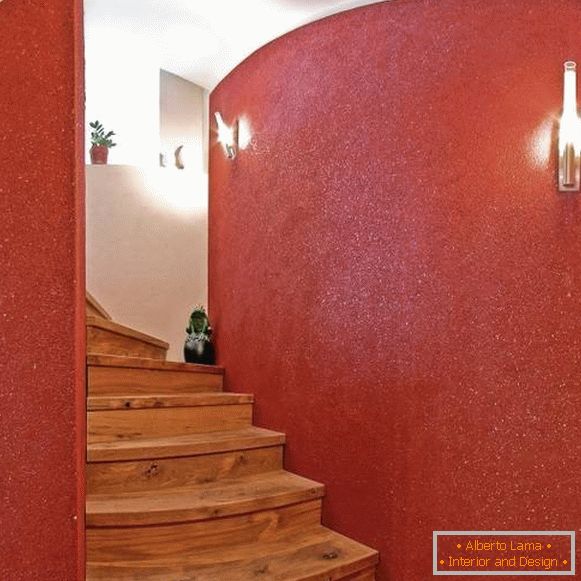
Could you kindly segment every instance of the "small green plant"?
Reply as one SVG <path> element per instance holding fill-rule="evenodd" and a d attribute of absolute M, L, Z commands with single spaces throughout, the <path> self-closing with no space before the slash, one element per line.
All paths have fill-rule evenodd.
<path fill-rule="evenodd" d="M 91 137 L 91 141 L 92 145 L 100 146 L 104 146 L 108 148 L 116 147 L 116 143 L 112 141 L 111 137 L 116 134 L 112 131 L 106 132 L 103 125 L 97 120 L 97 121 L 89 123 L 89 124 L 92 129 Z"/>
<path fill-rule="evenodd" d="M 205 308 L 201 305 L 195 306 L 190 316 L 188 327 L 186 329 L 187 335 L 184 346 L 184 358 L 187 363 L 213 365 L 215 362 L 215 350 L 211 339 L 212 331 Z"/>
<path fill-rule="evenodd" d="M 204 307 L 199 305 L 194 308 L 190 316 L 189 324 L 186 330 L 187 334 L 206 340 L 210 340 L 212 332 L 206 311 Z"/>

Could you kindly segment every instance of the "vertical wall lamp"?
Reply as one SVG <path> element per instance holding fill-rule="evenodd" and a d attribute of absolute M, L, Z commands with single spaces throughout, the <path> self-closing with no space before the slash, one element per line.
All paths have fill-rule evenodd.
<path fill-rule="evenodd" d="M 215 117 L 217 125 L 218 135 L 218 140 L 222 145 L 226 154 L 229 159 L 233 159 L 236 157 L 238 146 L 238 121 L 231 127 L 225 123 L 220 112 L 215 112 Z"/>
<path fill-rule="evenodd" d="M 566 61 L 564 65 L 564 89 L 563 110 L 559 130 L 559 191 L 580 191 L 580 133 L 581 123 L 578 115 L 577 102 L 577 64 L 572 61 Z"/>

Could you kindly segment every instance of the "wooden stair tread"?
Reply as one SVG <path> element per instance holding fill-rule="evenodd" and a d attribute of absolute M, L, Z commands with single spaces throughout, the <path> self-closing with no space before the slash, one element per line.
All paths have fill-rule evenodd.
<path fill-rule="evenodd" d="M 353 579 L 359 572 L 367 572 L 378 563 L 378 552 L 323 527 L 316 527 L 289 538 L 285 538 L 272 542 L 225 547 L 217 551 L 193 551 L 189 554 L 185 551 L 179 560 L 158 560 L 109 564 L 89 563 L 87 581 L 248 581 L 265 578 L 271 581 L 329 581 Z"/>
<path fill-rule="evenodd" d="M 87 298 L 87 387 L 87 484 L 86 515 L 87 581 L 246 581 L 265 579 L 276 581 L 373 581 L 378 555 L 373 550 L 321 526 L 321 506 L 325 486 L 283 470 L 284 434 L 252 426 L 253 395 L 223 392 L 224 368 L 166 361 L 168 343 L 112 321 L 101 305 Z"/>
<path fill-rule="evenodd" d="M 121 461 L 192 456 L 281 445 L 285 443 L 285 434 L 276 432 L 252 426 L 244 429 L 205 433 L 150 439 L 132 439 L 88 444 L 88 462 Z"/>
<path fill-rule="evenodd" d="M 130 493 L 113 495 L 90 495 L 87 499 L 87 523 L 88 527 L 103 526 L 134 526 L 202 520 L 269 509 L 314 499 L 324 496 L 324 486 L 315 482 L 284 471 L 277 471 L 234 479 L 225 480 L 184 488 L 159 491 Z"/>
<path fill-rule="evenodd" d="M 147 343 L 166 350 L 169 349 L 169 343 L 157 338 L 111 320 L 96 316 L 91 315 L 87 315 L 86 320 L 86 327 L 94 327 L 108 331 Z"/>
<path fill-rule="evenodd" d="M 222 367 L 213 365 L 202 365 L 152 359 L 98 354 L 87 354 L 87 365 L 95 367 L 111 367 L 126 368 L 143 369 L 163 371 L 174 371 L 223 375 L 225 370 Z"/>
<path fill-rule="evenodd" d="M 88 396 L 87 401 L 87 407 L 88 411 L 107 410 L 119 410 L 176 407 L 189 407 L 253 403 L 254 399 L 251 394 L 243 394 L 219 392 L 200 392 L 189 394 L 153 394 Z"/>

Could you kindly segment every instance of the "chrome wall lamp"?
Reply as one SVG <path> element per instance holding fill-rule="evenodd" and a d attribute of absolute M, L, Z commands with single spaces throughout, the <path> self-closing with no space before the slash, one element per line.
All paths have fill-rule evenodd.
<path fill-rule="evenodd" d="M 564 84 L 563 113 L 560 121 L 559 130 L 559 191 L 565 192 L 580 191 L 580 186 L 581 122 L 579 118 L 577 106 L 577 64 L 572 61 L 566 61 L 564 65 Z"/>
<path fill-rule="evenodd" d="M 233 126 L 228 126 L 225 122 L 220 112 L 215 112 L 215 117 L 217 125 L 218 141 L 222 144 L 225 153 L 229 159 L 233 159 L 236 157 L 238 149 L 239 125 L 238 121 L 235 122 Z"/>
<path fill-rule="evenodd" d="M 252 138 L 251 129 L 248 120 L 243 117 L 236 120 L 232 126 L 226 124 L 220 112 L 214 114 L 217 126 L 217 140 L 222 146 L 227 157 L 232 161 L 237 155 L 239 150 L 243 150 L 249 146 Z M 164 151 L 159 154 L 159 163 L 161 167 L 167 167 L 171 164 L 180 170 L 192 165 L 191 152 L 190 146 L 186 145 L 180 145 L 173 153 L 174 160 L 170 163 L 170 156 L 169 152 Z"/>

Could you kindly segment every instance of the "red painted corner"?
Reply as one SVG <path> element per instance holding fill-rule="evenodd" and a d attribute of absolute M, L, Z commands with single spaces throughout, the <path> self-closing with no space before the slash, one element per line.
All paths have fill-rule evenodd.
<path fill-rule="evenodd" d="M 0 578 L 12 581 L 68 581 L 84 579 L 84 473 L 85 437 L 84 252 L 83 97 L 82 4 L 80 0 L 23 1 L 7 0 L 0 3 L 2 78 L 0 156 L 0 394 L 1 405 L 0 438 L 2 465 L 0 480 Z"/>

